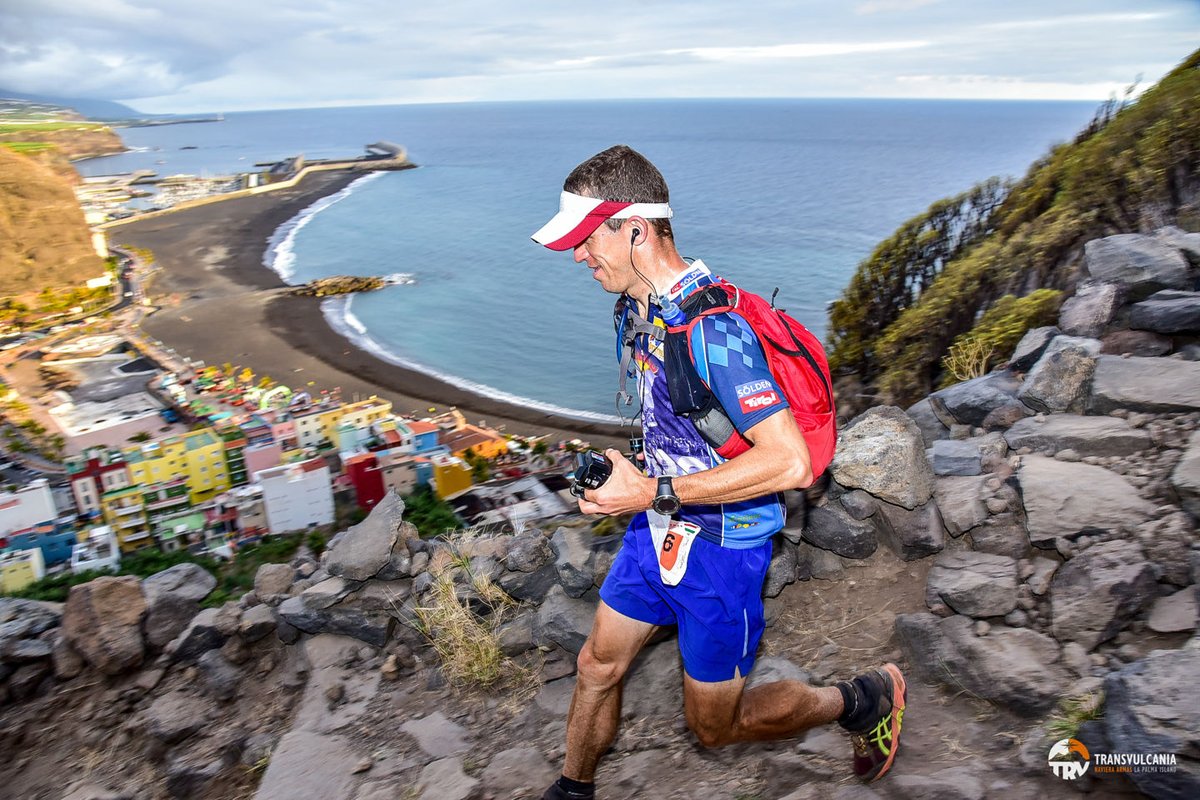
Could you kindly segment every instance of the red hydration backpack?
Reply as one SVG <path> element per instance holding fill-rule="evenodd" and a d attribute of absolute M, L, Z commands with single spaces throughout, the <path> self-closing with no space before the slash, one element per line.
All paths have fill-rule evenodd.
<path fill-rule="evenodd" d="M 664 349 L 667 377 L 675 412 L 689 417 L 706 441 L 724 458 L 732 458 L 748 450 L 752 444 L 735 429 L 716 398 L 699 376 L 692 356 L 691 337 L 696 324 L 705 317 L 715 314 L 730 313 L 742 317 L 757 335 L 772 374 L 785 396 L 808 447 L 813 477 L 821 475 L 832 460 L 836 445 L 836 413 L 828 362 L 820 341 L 799 322 L 758 295 L 742 290 L 722 279 L 693 294 L 679 306 L 687 322 L 668 327 Z"/>

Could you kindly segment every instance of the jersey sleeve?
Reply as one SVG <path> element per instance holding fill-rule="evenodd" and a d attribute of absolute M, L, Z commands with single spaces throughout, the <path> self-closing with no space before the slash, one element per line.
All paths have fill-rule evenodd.
<path fill-rule="evenodd" d="M 690 344 L 699 375 L 714 394 L 737 430 L 744 435 L 750 428 L 779 411 L 789 407 L 785 396 L 771 373 L 757 336 L 746 321 L 736 314 L 724 313 L 705 317 L 694 327 Z"/>

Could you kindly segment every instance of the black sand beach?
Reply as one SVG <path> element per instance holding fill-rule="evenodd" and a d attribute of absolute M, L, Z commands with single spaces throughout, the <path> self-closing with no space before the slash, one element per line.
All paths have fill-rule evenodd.
<path fill-rule="evenodd" d="M 295 388 L 328 389 L 341 386 L 344 401 L 376 395 L 392 400 L 396 412 L 425 416 L 433 406 L 439 413 L 454 405 L 464 412 L 468 420 L 526 435 L 548 434 L 554 439 L 584 438 L 599 446 L 626 447 L 630 430 L 572 420 L 476 395 L 424 374 L 390 364 L 358 349 L 328 326 L 315 298 L 288 296 L 279 291 L 286 285 L 262 263 L 268 240 L 278 227 L 323 196 L 339 191 L 360 175 L 345 173 L 317 173 L 291 189 L 213 203 L 110 228 L 110 243 L 150 249 L 160 268 L 149 285 L 149 296 L 162 307 L 142 322 L 143 330 L 180 354 L 212 364 L 235 363 Z"/>

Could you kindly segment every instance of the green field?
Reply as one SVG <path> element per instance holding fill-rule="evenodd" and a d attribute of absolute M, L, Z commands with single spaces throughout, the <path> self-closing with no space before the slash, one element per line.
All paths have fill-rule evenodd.
<path fill-rule="evenodd" d="M 4 147 L 14 152 L 28 154 L 42 152 L 49 150 L 55 149 L 55 145 L 50 143 L 42 142 L 32 142 L 14 141 L 12 142 L 0 142 L 0 146 Z"/>
<path fill-rule="evenodd" d="M 103 130 L 107 127 L 102 124 L 89 122 L 56 121 L 58 122 L 32 122 L 28 123 L 0 122 L 0 135 L 27 132 L 46 132 L 64 130 Z"/>

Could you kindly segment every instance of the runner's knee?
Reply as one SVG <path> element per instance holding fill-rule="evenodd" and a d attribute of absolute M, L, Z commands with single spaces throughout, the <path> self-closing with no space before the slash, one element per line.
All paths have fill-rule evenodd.
<path fill-rule="evenodd" d="M 624 674 L 624 666 L 617 661 L 603 658 L 597 655 L 589 639 L 580 651 L 577 661 L 578 681 L 592 688 L 603 689 L 608 689 L 619 684 Z"/>

